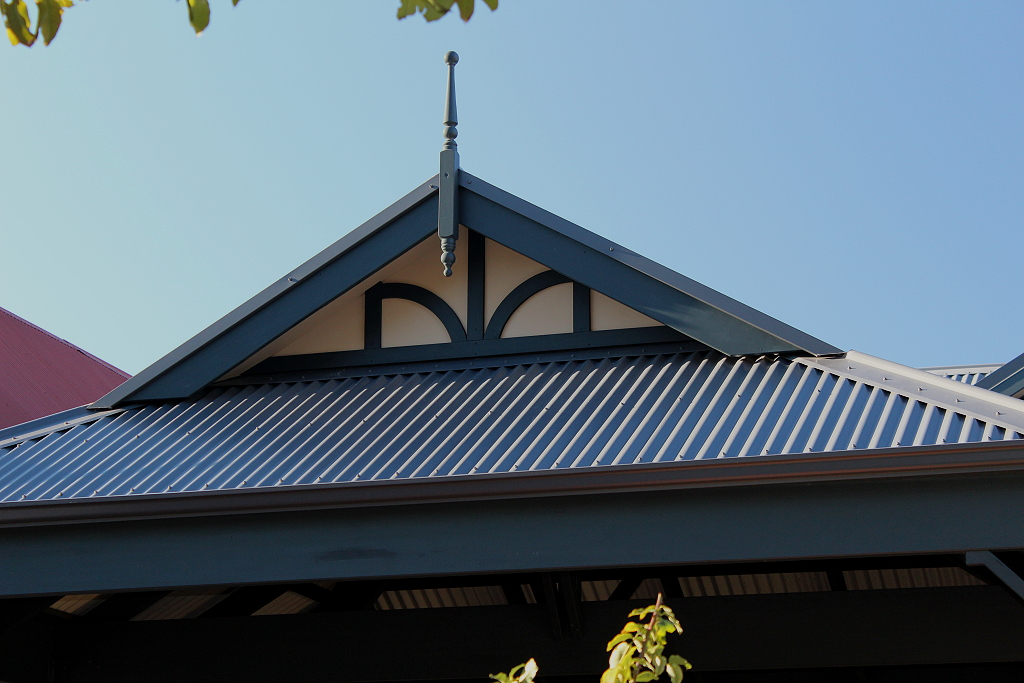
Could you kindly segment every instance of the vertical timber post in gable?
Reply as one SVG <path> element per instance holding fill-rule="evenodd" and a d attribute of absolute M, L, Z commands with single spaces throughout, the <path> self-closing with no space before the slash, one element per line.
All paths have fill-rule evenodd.
<path fill-rule="evenodd" d="M 591 331 L 591 289 L 588 287 L 577 282 L 573 281 L 573 332 L 575 333 Z"/>
<path fill-rule="evenodd" d="M 380 282 L 366 290 L 364 297 L 364 349 L 380 349 L 382 344 L 382 287 Z"/>
<path fill-rule="evenodd" d="M 459 157 L 455 140 L 457 136 L 457 117 L 454 70 L 459 58 L 457 53 L 450 51 L 445 54 L 444 60 L 448 67 L 447 95 L 444 120 L 444 135 L 445 139 L 440 156 L 438 230 L 442 250 L 441 261 L 444 267 L 443 275 L 449 278 L 452 274 L 452 266 L 455 262 L 455 247 L 458 236 L 459 217 L 458 212 L 458 185 Z"/>
<path fill-rule="evenodd" d="M 484 339 L 485 323 L 485 303 L 486 245 L 484 236 L 475 231 L 468 231 L 468 261 L 467 316 L 467 340 L 480 340 Z"/>

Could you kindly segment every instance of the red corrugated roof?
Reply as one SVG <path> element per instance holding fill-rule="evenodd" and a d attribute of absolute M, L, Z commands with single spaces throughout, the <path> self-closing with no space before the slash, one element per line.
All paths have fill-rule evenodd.
<path fill-rule="evenodd" d="M 128 379 L 129 375 L 64 340 L 53 335 L 0 307 L 0 429 L 54 413 L 91 403 Z"/>

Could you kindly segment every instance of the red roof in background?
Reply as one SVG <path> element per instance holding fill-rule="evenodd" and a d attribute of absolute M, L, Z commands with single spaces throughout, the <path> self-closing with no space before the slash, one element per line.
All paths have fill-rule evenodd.
<path fill-rule="evenodd" d="M 130 375 L 9 312 L 0 307 L 0 429 L 69 409 L 91 403 L 128 379 Z"/>

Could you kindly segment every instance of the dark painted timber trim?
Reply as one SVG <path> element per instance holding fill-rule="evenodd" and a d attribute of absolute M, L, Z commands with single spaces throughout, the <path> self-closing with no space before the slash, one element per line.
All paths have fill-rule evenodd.
<path fill-rule="evenodd" d="M 508 321 L 518 308 L 530 298 L 536 294 L 548 288 L 561 284 L 570 283 L 570 279 L 553 270 L 549 270 L 530 277 L 512 290 L 501 302 L 492 315 L 485 332 L 484 339 L 499 339 Z"/>
<path fill-rule="evenodd" d="M 591 289 L 577 282 L 573 282 L 573 333 L 581 333 L 591 331 Z"/>
<path fill-rule="evenodd" d="M 267 374 L 244 375 L 219 382 L 214 386 L 236 386 L 330 380 L 354 377 L 371 377 L 488 368 L 510 367 L 529 364 L 631 357 L 654 355 L 703 352 L 718 353 L 695 341 L 678 341 L 591 347 L 506 355 L 430 360 L 322 369 L 300 370 Z"/>
<path fill-rule="evenodd" d="M 682 332 L 728 355 L 753 355 L 802 351 L 814 355 L 833 355 L 841 350 L 565 220 L 462 171 L 459 184 L 467 191 L 460 193 L 460 220 L 466 226 L 581 283 Z"/>
<path fill-rule="evenodd" d="M 467 272 L 468 276 L 467 291 L 467 337 L 470 341 L 483 339 L 485 328 L 485 292 L 486 270 L 486 238 L 474 231 L 467 231 L 467 244 L 468 257 Z"/>
<path fill-rule="evenodd" d="M 411 363 L 504 356 L 602 348 L 642 344 L 654 344 L 692 341 L 668 327 L 651 327 L 511 338 L 503 339 L 488 339 L 447 343 L 359 350 L 327 353 L 271 357 L 255 366 L 242 376 L 263 376 L 281 373 Z M 693 343 L 693 350 L 707 347 Z"/>
<path fill-rule="evenodd" d="M 367 290 L 364 297 L 364 349 L 380 349 L 382 341 L 382 304 L 384 299 L 404 299 L 418 304 L 428 309 L 444 326 L 451 342 L 466 342 L 466 333 L 458 316 L 447 302 L 438 295 L 423 287 L 405 283 L 377 283 Z"/>
<path fill-rule="evenodd" d="M 122 404 L 183 398 L 192 395 L 242 363 L 276 338 L 422 241 L 436 230 L 436 205 L 428 200 L 437 194 L 437 175 L 404 197 L 153 364 L 92 404 L 92 408 L 112 408 Z"/>
<path fill-rule="evenodd" d="M 989 442 L 983 443 L 835 452 L 826 454 L 783 455 L 562 470 L 460 476 L 320 485 L 270 487 L 261 489 L 159 494 L 113 498 L 0 504 L 0 528 L 130 519 L 143 519 L 380 506 L 630 492 L 777 485 L 787 484 L 1013 472 L 1024 474 L 1024 445 L 1019 442 Z"/>

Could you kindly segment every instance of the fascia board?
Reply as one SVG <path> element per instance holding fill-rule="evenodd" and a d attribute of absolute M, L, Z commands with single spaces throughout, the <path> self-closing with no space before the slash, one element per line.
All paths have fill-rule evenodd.
<path fill-rule="evenodd" d="M 1019 440 L 941 445 L 687 461 L 449 477 L 276 487 L 268 490 L 236 490 L 190 493 L 163 493 L 120 497 L 0 504 L 0 528 L 183 517 L 196 517 L 326 509 L 396 506 L 418 504 L 623 493 L 642 494 L 649 491 L 820 484 L 826 482 L 885 480 L 927 477 L 964 477 L 970 475 L 1010 475 L 1024 486 L 1024 448 Z"/>
<path fill-rule="evenodd" d="M 207 328 L 92 404 L 90 408 L 96 409 L 111 408 L 130 401 L 141 395 L 144 389 L 163 376 L 174 371 L 188 359 L 195 356 L 244 321 L 270 306 L 312 276 L 383 229 L 437 192 L 438 179 L 436 175 L 399 200 L 278 280 Z M 214 379 L 244 360 L 240 358 L 226 363 Z M 266 345 L 279 335 L 279 333 L 262 340 L 262 345 Z"/>
<path fill-rule="evenodd" d="M 758 329 L 814 356 L 840 354 L 842 350 L 746 305 L 569 221 L 549 212 L 464 171 L 460 171 L 460 185 L 467 190 L 477 194 L 547 228 L 589 247 L 607 258 L 629 267 L 752 327 Z M 543 253 L 525 254 L 545 265 Z M 616 292 L 600 291 L 605 295 L 617 300 Z"/>

